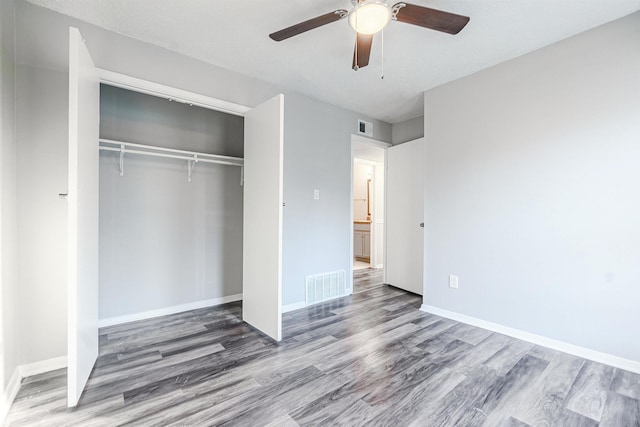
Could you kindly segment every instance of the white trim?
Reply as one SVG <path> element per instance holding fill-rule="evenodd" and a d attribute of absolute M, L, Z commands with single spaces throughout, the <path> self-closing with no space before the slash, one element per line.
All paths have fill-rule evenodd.
<path fill-rule="evenodd" d="M 176 101 L 181 103 L 190 104 L 235 115 L 242 116 L 252 108 L 231 102 L 172 87 L 142 79 L 98 68 L 97 70 L 99 78 L 101 82 L 112 86 L 123 88 L 129 90 Z"/>
<path fill-rule="evenodd" d="M 352 295 L 354 286 L 353 280 L 354 246 L 354 195 L 353 191 L 354 187 L 354 166 L 355 162 L 369 164 L 375 167 L 381 163 L 358 158 L 355 158 L 354 143 L 363 143 L 380 148 L 384 150 L 384 156 L 382 164 L 384 169 L 383 195 L 384 194 L 383 218 L 386 218 L 386 188 L 387 180 L 386 176 L 387 153 L 386 149 L 393 146 L 391 143 L 366 137 L 356 134 L 351 134 L 350 181 L 350 232 L 348 254 L 349 252 L 349 268 L 347 282 L 350 286 Z M 370 240 L 370 268 L 382 268 L 386 263 L 386 219 L 383 226 L 383 264 L 379 264 L 374 254 L 377 250 L 375 239 L 375 232 L 371 233 Z M 383 281 L 386 281 L 386 270 L 384 270 L 383 276 Z M 376 218 L 373 218 L 372 225 L 376 224 Z"/>
<path fill-rule="evenodd" d="M 282 307 L 282 313 L 285 313 L 293 311 L 307 307 L 305 301 L 301 301 L 295 303 L 284 305 Z"/>
<path fill-rule="evenodd" d="M 640 362 L 627 359 L 617 356 L 574 345 L 550 338 L 509 327 L 458 313 L 423 304 L 419 310 L 428 313 L 447 318 L 509 336 L 535 344 L 539 345 L 576 356 L 632 372 L 640 374 Z"/>
<path fill-rule="evenodd" d="M 22 378 L 19 373 L 19 366 L 14 371 L 6 388 L 2 394 L 2 399 L 0 402 L 0 425 L 4 425 L 5 420 L 7 415 L 14 400 L 20 388 L 21 384 Z"/>
<path fill-rule="evenodd" d="M 375 166 L 379 164 L 384 163 L 370 160 L 363 159 L 354 157 L 354 163 L 359 164 L 361 164 L 371 166 Z"/>
<path fill-rule="evenodd" d="M 192 310 L 209 307 L 242 300 L 242 294 L 235 294 L 233 295 L 204 300 L 152 310 L 125 315 L 101 319 L 98 322 L 98 327 L 101 328 L 125 323 L 153 318 L 182 312 Z"/>
<path fill-rule="evenodd" d="M 54 358 L 27 364 L 17 366 L 12 375 L 10 380 L 2 394 L 0 405 L 0 425 L 3 424 L 14 400 L 20 388 L 24 378 L 67 367 L 67 356 L 63 356 Z"/>
<path fill-rule="evenodd" d="M 345 295 L 341 295 L 333 297 L 323 300 L 312 303 L 314 304 L 307 305 L 305 301 L 302 301 L 295 303 L 284 305 L 282 307 L 282 312 L 284 313 L 289 312 L 316 305 L 321 304 L 341 298 L 352 295 L 353 293 L 353 288 L 346 288 L 347 293 Z"/>
<path fill-rule="evenodd" d="M 383 217 L 384 221 L 383 226 L 383 266 L 385 267 L 383 271 L 383 283 L 388 283 L 387 278 L 387 271 L 388 245 L 387 247 L 388 237 L 387 239 L 388 233 L 387 231 L 388 223 L 387 219 L 388 203 L 388 152 L 389 151 L 385 150 L 384 155 L 384 184 Z M 423 272 L 423 282 L 424 280 L 424 270 Z"/>
<path fill-rule="evenodd" d="M 360 142 L 376 146 L 382 148 L 388 148 L 392 146 L 393 146 L 393 144 L 383 141 L 371 138 L 365 137 L 361 135 L 355 134 L 351 134 L 351 142 Z"/>
<path fill-rule="evenodd" d="M 22 378 L 24 378 L 67 367 L 67 356 L 62 356 L 54 358 L 45 360 L 27 364 L 18 366 L 19 376 Z"/>
<path fill-rule="evenodd" d="M 354 286 L 353 276 L 354 272 L 353 266 L 354 262 L 354 211 L 354 169 L 355 162 L 354 139 L 355 135 L 351 134 L 350 151 L 350 177 L 349 181 L 350 185 L 350 195 L 349 202 L 350 206 L 349 227 L 350 232 L 348 253 L 349 255 L 348 265 L 349 265 L 346 281 L 352 290 Z"/>

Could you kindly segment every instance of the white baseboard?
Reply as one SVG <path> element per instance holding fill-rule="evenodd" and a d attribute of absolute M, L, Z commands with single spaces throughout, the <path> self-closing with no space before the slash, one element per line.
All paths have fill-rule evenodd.
<path fill-rule="evenodd" d="M 99 319 L 98 324 L 99 328 L 121 324 L 141 320 L 193 310 L 242 300 L 242 293 L 233 295 L 205 300 L 198 301 L 190 303 L 172 306 L 148 311 L 113 317 L 101 319 Z"/>
<path fill-rule="evenodd" d="M 0 425 L 3 425 L 10 408 L 20 388 L 23 379 L 27 377 L 55 370 L 63 368 L 67 366 L 67 356 L 59 357 L 23 365 L 16 367 L 6 388 L 2 394 L 2 399 L 0 402 Z"/>
<path fill-rule="evenodd" d="M 305 301 L 300 301 L 300 302 L 284 305 L 282 307 L 282 313 L 285 313 L 297 310 L 306 307 L 306 305 Z"/>
<path fill-rule="evenodd" d="M 62 356 L 60 357 L 54 358 L 32 363 L 18 366 L 18 372 L 21 379 L 31 376 L 67 367 L 67 356 Z"/>
<path fill-rule="evenodd" d="M 424 304 L 422 304 L 420 310 L 428 313 L 447 318 L 509 336 L 538 345 L 611 366 L 632 372 L 640 374 L 640 362 L 578 346 L 535 334 L 465 315 Z"/>
<path fill-rule="evenodd" d="M 21 384 L 22 378 L 19 373 L 19 368 L 16 368 L 14 371 L 6 388 L 2 394 L 2 399 L 0 402 L 0 425 L 4 425 L 4 422 L 11 406 L 19 390 Z"/>
<path fill-rule="evenodd" d="M 326 303 L 330 301 L 348 296 L 353 294 L 353 287 L 346 289 L 346 294 L 344 295 L 336 296 L 329 299 L 318 301 L 308 306 L 305 301 L 302 301 L 290 304 L 284 305 L 282 307 L 282 313 L 285 313 L 312 306 L 318 304 Z"/>

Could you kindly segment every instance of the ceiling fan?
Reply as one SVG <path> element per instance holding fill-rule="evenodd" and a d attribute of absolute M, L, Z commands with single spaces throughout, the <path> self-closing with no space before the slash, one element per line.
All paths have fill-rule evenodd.
<path fill-rule="evenodd" d="M 294 25 L 273 33 L 268 36 L 278 42 L 319 27 L 348 17 L 349 24 L 356 32 L 356 39 L 352 67 L 355 71 L 368 65 L 373 37 L 376 33 L 380 31 L 392 20 L 415 25 L 455 35 L 459 33 L 469 22 L 470 18 L 452 13 L 402 2 L 389 6 L 385 1 L 377 0 L 352 0 L 353 6 L 351 10 L 339 9 Z"/>

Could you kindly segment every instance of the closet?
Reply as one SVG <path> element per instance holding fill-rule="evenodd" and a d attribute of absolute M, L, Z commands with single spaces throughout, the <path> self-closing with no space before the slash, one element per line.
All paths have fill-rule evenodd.
<path fill-rule="evenodd" d="M 69 98 L 68 191 L 58 194 L 67 201 L 67 272 L 68 306 L 67 373 L 68 407 L 76 407 L 98 355 L 100 317 L 118 323 L 165 314 L 242 298 L 242 319 L 277 341 L 281 339 L 282 309 L 282 236 L 283 196 L 284 96 L 279 94 L 252 108 L 246 106 L 96 67 L 78 28 L 69 27 Z M 156 104 L 155 108 L 143 108 L 131 99 L 124 102 L 110 100 L 107 86 L 134 90 L 131 95 L 120 91 L 118 96 L 137 98 L 141 94 L 154 95 L 139 103 Z M 223 151 L 227 162 L 200 162 L 196 155 L 197 148 Z M 208 112 L 166 113 L 167 103 L 178 102 L 181 108 L 206 107 Z M 195 127 L 188 125 L 194 114 L 204 115 Z M 208 110 L 229 112 L 234 117 L 218 116 Z M 155 155 L 131 152 L 155 149 Z M 197 138 L 212 131 L 215 138 Z M 212 126 L 238 120 L 237 125 Z"/>
<path fill-rule="evenodd" d="M 243 117 L 107 85 L 100 84 L 99 268 L 99 317 L 102 325 L 146 317 L 150 314 L 174 312 L 242 299 L 243 192 L 243 177 L 244 121 Z"/>

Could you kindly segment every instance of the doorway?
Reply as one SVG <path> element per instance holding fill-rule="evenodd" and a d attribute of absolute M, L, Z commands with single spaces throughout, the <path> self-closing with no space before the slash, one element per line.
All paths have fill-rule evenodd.
<path fill-rule="evenodd" d="M 351 255 L 352 277 L 354 271 L 369 269 L 380 270 L 384 268 L 384 224 L 385 190 L 385 166 L 386 150 L 391 144 L 352 134 L 352 155 L 351 162 L 352 166 L 351 181 L 352 197 L 351 232 L 352 236 Z"/>

